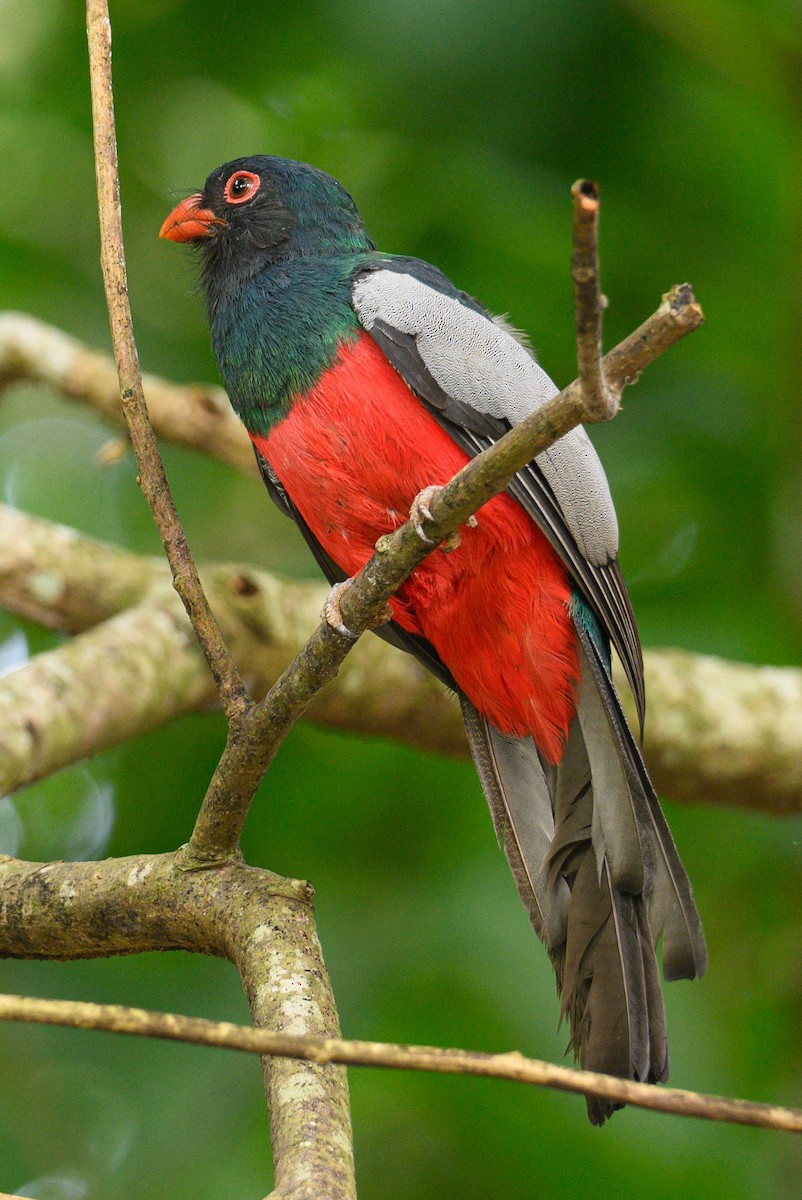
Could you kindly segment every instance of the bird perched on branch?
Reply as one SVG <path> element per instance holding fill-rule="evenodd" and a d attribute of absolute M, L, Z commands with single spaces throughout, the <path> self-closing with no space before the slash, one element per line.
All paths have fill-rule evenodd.
<path fill-rule="evenodd" d="M 635 620 L 617 562 L 618 526 L 605 475 L 586 433 L 577 427 L 529 464 L 500 495 L 485 504 L 456 544 L 430 554 L 389 601 L 393 620 L 378 632 L 418 658 L 459 695 L 473 757 L 519 893 L 553 964 L 574 1050 L 584 1068 L 639 1080 L 660 1081 L 668 1076 L 668 1047 L 655 948 L 660 935 L 666 979 L 701 975 L 707 961 L 703 935 L 687 877 L 611 680 L 611 642 L 622 661 L 643 722 L 643 667 Z M 214 354 L 233 405 L 250 435 L 267 489 L 280 508 L 295 520 L 331 583 L 347 581 L 369 560 L 377 539 L 413 517 L 422 537 L 433 487 L 446 482 L 467 462 L 558 391 L 513 333 L 427 262 L 377 252 L 348 193 L 333 178 L 305 164 L 257 155 L 222 165 L 166 218 L 160 236 L 198 246 Z M 589 1097 L 590 1120 L 601 1124 L 617 1104 Z M 335 599 L 328 612 L 334 625 L 340 620 Z"/>

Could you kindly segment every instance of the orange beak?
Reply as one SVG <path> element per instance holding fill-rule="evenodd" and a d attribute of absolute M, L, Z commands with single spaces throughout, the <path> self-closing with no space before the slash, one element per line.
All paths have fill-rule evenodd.
<path fill-rule="evenodd" d="M 159 233 L 159 237 L 177 242 L 189 242 L 194 240 L 213 236 L 216 226 L 226 224 L 209 209 L 202 207 L 203 196 L 199 192 L 188 197 L 177 205 L 164 222 Z"/>

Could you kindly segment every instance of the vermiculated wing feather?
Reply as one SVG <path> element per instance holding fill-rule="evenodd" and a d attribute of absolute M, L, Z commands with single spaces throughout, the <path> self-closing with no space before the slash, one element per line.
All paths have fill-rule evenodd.
<path fill-rule="evenodd" d="M 450 420 L 473 432 L 485 435 L 495 441 L 508 427 L 497 418 L 482 413 L 446 393 L 429 372 L 418 350 L 414 336 L 396 329 L 386 322 L 376 319 L 369 332 L 407 384 L 435 413 L 448 414 Z"/>

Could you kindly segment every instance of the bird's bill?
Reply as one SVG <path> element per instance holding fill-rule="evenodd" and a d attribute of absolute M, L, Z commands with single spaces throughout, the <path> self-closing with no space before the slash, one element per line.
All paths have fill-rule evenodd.
<path fill-rule="evenodd" d="M 177 205 L 164 222 L 159 233 L 159 237 L 177 242 L 188 242 L 198 239 L 211 237 L 218 225 L 225 224 L 209 209 L 203 207 L 203 197 L 199 192 L 188 197 Z"/>

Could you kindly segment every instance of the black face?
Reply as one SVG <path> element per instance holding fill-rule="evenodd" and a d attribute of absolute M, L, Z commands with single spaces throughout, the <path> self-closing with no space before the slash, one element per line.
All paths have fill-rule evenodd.
<path fill-rule="evenodd" d="M 271 159 L 253 157 L 235 160 L 220 167 L 207 178 L 202 194 L 202 205 L 213 213 L 219 223 L 203 247 L 212 253 L 223 248 L 220 243 L 225 243 L 227 258 L 267 251 L 289 241 L 299 218 L 288 205 L 288 198 L 275 169 L 270 170 Z"/>
<path fill-rule="evenodd" d="M 374 249 L 350 195 L 330 175 L 308 165 L 271 156 L 254 156 L 231 161 L 210 173 L 202 191 L 181 202 L 168 217 L 161 229 L 161 236 L 173 241 L 193 244 L 201 252 L 204 290 L 212 309 L 221 296 L 270 265 L 298 258 L 316 258 L 367 253 Z"/>

